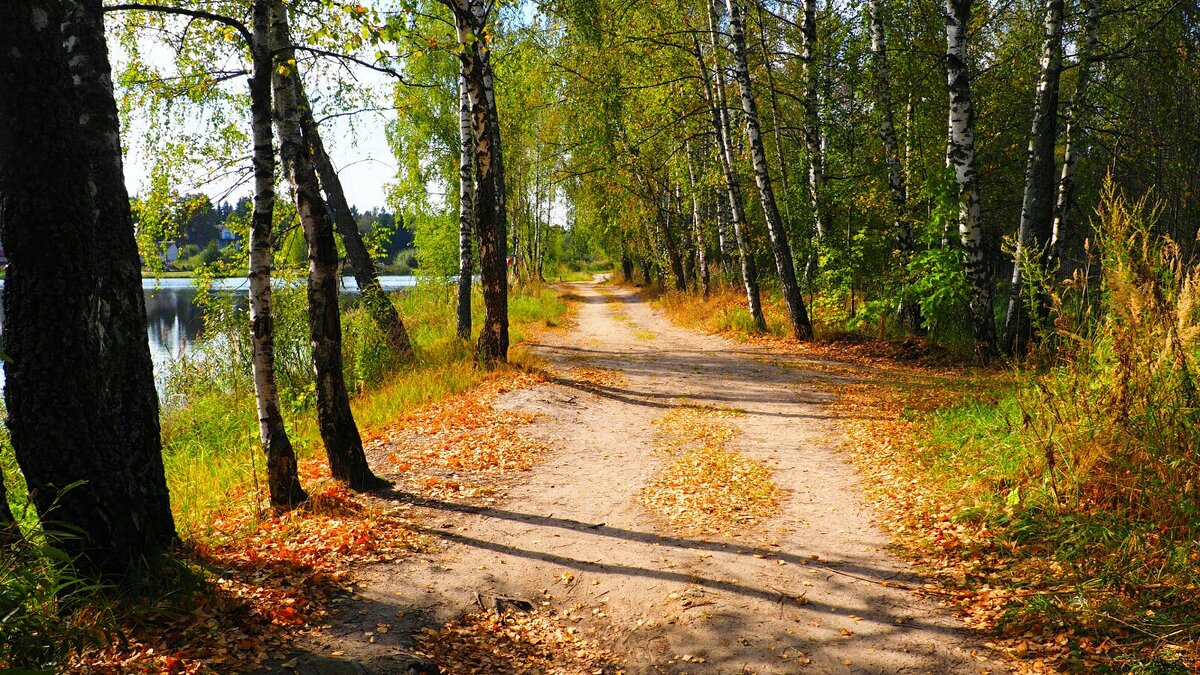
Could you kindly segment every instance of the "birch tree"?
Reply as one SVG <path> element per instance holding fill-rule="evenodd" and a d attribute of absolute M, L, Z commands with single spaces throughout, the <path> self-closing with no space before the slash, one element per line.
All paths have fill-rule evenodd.
<path fill-rule="evenodd" d="M 720 45 L 717 30 L 717 14 L 715 0 L 705 0 L 708 10 L 709 33 L 713 59 L 713 72 L 710 78 L 698 41 L 693 37 L 694 54 L 710 111 L 710 117 L 717 143 L 719 160 L 724 178 L 729 219 L 732 224 L 740 261 L 742 282 L 747 298 L 748 311 L 757 330 L 766 331 L 766 324 L 761 305 L 761 300 L 756 268 L 749 239 L 749 229 L 744 213 L 739 179 L 734 169 L 735 161 L 732 143 L 732 133 L 724 91 L 725 87 Z"/>
<path fill-rule="evenodd" d="M 338 258 L 331 219 L 321 195 L 312 153 L 314 141 L 306 136 L 301 121 L 295 80 L 299 75 L 295 68 L 295 48 L 292 44 L 285 6 L 280 0 L 273 0 L 272 35 L 278 65 L 272 71 L 276 121 L 280 139 L 280 154 L 308 246 L 307 300 L 310 334 L 316 389 L 318 423 L 333 477 L 358 490 L 375 489 L 389 485 L 373 474 L 366 460 L 360 435 L 352 414 L 344 378 L 341 322 L 338 301 L 340 277 L 337 268 Z"/>
<path fill-rule="evenodd" d="M 888 64 L 887 45 L 883 12 L 883 0 L 870 0 L 869 6 L 871 63 L 873 67 L 875 103 L 879 135 L 882 142 L 887 172 L 888 189 L 894 211 L 892 221 L 897 250 L 902 264 L 906 264 L 912 257 L 915 245 L 908 205 L 907 182 L 902 166 L 900 147 L 895 127 L 895 113 L 890 91 L 891 82 Z M 913 298 L 906 298 L 901 305 L 901 318 L 912 331 L 921 327 L 920 308 Z"/>
<path fill-rule="evenodd" d="M 282 417 L 275 368 L 274 335 L 274 318 L 272 310 L 272 246 L 275 199 L 275 156 L 272 126 L 272 0 L 255 0 L 253 7 L 252 70 L 250 85 L 254 188 L 253 207 L 249 239 L 249 299 L 252 336 L 252 369 L 261 443 L 266 457 L 267 478 L 270 501 L 277 508 L 290 507 L 305 501 L 307 496 L 299 482 L 296 457 Z"/>
<path fill-rule="evenodd" d="M 1040 72 L 1035 91 L 1032 126 L 1028 145 L 1024 188 L 1009 300 L 1005 324 L 1005 349 L 1012 353 L 1022 353 L 1030 337 L 1031 326 L 1025 286 L 1029 267 L 1041 264 L 1051 235 L 1056 183 L 1054 177 L 1059 79 L 1062 67 L 1062 44 L 1063 0 L 1046 0 L 1044 7 L 1044 33 L 1041 51 Z"/>
<path fill-rule="evenodd" d="M 975 151 L 975 114 L 968 60 L 968 30 L 972 0 L 944 0 L 946 47 L 945 67 L 949 97 L 947 165 L 953 172 L 957 187 L 959 208 L 958 226 L 966 275 L 970 290 L 969 304 L 971 328 L 978 354 L 986 360 L 995 353 L 996 340 L 991 269 L 984 245 Z"/>
<path fill-rule="evenodd" d="M 459 187 L 459 274 L 457 286 L 457 335 L 464 340 L 469 340 L 471 333 L 471 295 L 474 263 L 472 242 L 474 235 L 474 188 L 473 151 L 475 142 L 470 101 L 465 71 L 461 69 L 458 80 L 459 96 Z"/>
<path fill-rule="evenodd" d="M 506 361 L 509 344 L 507 298 L 507 236 L 508 232 L 504 167 L 489 43 L 488 5 L 482 0 L 444 0 L 453 13 L 459 48 L 459 57 L 470 106 L 475 143 L 473 164 L 475 172 L 474 219 L 478 237 L 481 279 L 485 312 L 476 350 L 478 360 L 488 364 Z"/>
<path fill-rule="evenodd" d="M 105 96 L 107 56 L 96 48 L 104 42 L 98 7 L 72 7 L 89 13 L 72 15 L 67 32 L 88 43 L 71 44 L 69 55 L 61 28 L 68 22 L 61 2 L 30 0 L 0 4 L 0 120 L 0 242 L 9 258 L 4 289 L 6 422 L 15 454 L 41 518 L 61 522 L 81 535 L 56 541 L 87 572 L 115 579 L 126 575 L 137 560 L 160 553 L 176 539 L 159 457 L 148 455 L 158 429 L 139 428 L 130 435 L 117 432 L 108 416 L 115 408 L 108 388 L 122 385 L 103 381 L 112 373 L 102 359 L 107 356 L 131 361 L 138 351 L 130 346 L 145 336 L 145 319 L 100 324 L 110 318 L 97 306 L 122 292 L 109 267 L 98 263 L 98 242 L 130 236 L 128 217 L 120 221 L 120 195 L 101 195 L 95 190 L 111 187 L 119 168 L 110 152 L 116 141 L 111 90 Z M 90 69 L 100 80 L 77 87 L 68 59 L 89 59 L 75 67 Z M 94 113 L 104 115 L 94 128 L 84 116 Z M 127 400 L 131 412 L 146 404 L 145 400 Z M 100 130 L 111 132 L 92 140 L 86 136 Z M 139 460 L 153 463 L 148 467 L 134 465 Z M 132 327 L 134 334 L 115 334 Z M 116 233 L 99 233 L 108 226 Z"/>
<path fill-rule="evenodd" d="M 754 172 L 767 225 L 769 240 L 774 258 L 793 333 L 798 340 L 804 341 L 812 338 L 812 329 L 807 310 L 796 280 L 793 260 L 786 233 L 776 203 L 760 129 L 757 106 L 750 77 L 747 61 L 743 14 L 738 0 L 726 0 L 730 16 L 731 40 L 733 47 L 735 77 L 738 83 L 747 136 Z"/>
<path fill-rule="evenodd" d="M 824 239 L 832 226 L 830 217 L 824 201 L 824 151 L 820 115 L 820 72 L 817 54 L 817 0 L 803 0 L 801 59 L 804 81 L 803 118 L 803 131 L 807 151 L 808 185 L 816 235 L 819 240 Z"/>
<path fill-rule="evenodd" d="M 1075 89 L 1065 114 L 1064 150 L 1061 172 L 1057 187 L 1048 256 L 1049 269 L 1056 269 L 1061 262 L 1065 240 L 1070 230 L 1070 216 L 1075 190 L 1075 171 L 1078 158 L 1086 146 L 1086 137 L 1082 130 L 1087 121 L 1089 106 L 1088 98 L 1097 47 L 1100 12 L 1098 0 L 1082 0 L 1085 11 L 1084 39 L 1078 54 L 1078 73 Z"/>
<path fill-rule="evenodd" d="M 707 241 L 704 230 L 701 212 L 701 193 L 698 187 L 694 159 L 690 143 L 685 142 L 684 152 L 686 160 L 689 185 L 689 192 L 692 208 L 692 224 L 696 261 L 696 279 L 697 285 L 703 297 L 708 297 L 710 290 L 710 279 L 708 262 Z"/>
<path fill-rule="evenodd" d="M 100 332 L 101 416 L 121 451 L 125 470 L 134 478 L 128 485 L 144 508 L 143 534 L 151 545 L 166 545 L 176 536 L 163 469 L 158 398 L 146 329 L 146 311 L 141 282 L 141 266 L 125 180 L 118 113 L 116 105 L 100 0 L 64 0 L 65 18 L 63 28 L 68 64 L 80 106 L 79 124 L 94 187 L 92 220 L 98 252 L 96 326 Z"/>
<path fill-rule="evenodd" d="M 375 265 L 359 230 L 344 191 L 342 183 L 335 166 L 325 147 L 299 72 L 288 80 L 292 87 L 303 135 L 309 144 L 317 174 L 337 231 L 340 235 L 353 269 L 355 279 L 364 306 L 385 337 L 390 347 L 401 357 L 411 356 L 413 351 L 407 331 L 396 308 L 381 286 Z"/>

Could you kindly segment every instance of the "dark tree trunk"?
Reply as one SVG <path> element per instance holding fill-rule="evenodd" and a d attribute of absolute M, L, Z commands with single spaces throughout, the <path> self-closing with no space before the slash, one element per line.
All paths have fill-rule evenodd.
<path fill-rule="evenodd" d="M 285 427 L 280 408 L 275 370 L 271 275 L 272 265 L 272 235 L 275 199 L 275 159 L 271 112 L 272 39 L 271 34 L 272 0 L 255 0 L 253 11 L 253 63 L 250 89 L 253 147 L 254 195 L 249 242 L 249 298 L 252 332 L 252 367 L 261 443 L 265 454 L 270 501 L 275 508 L 288 508 L 307 500 L 307 495 L 299 482 L 296 457 Z"/>
<path fill-rule="evenodd" d="M 1063 0 L 1046 0 L 1040 76 L 1035 90 L 1033 119 L 1028 148 L 1024 191 L 1005 327 L 1005 349 L 1014 354 L 1024 353 L 1032 336 L 1032 324 L 1025 289 L 1031 266 L 1040 266 L 1051 234 L 1056 184 L 1054 176 L 1058 93 L 1062 61 L 1062 44 Z"/>
<path fill-rule="evenodd" d="M 672 212 L 672 197 L 671 188 L 668 184 L 664 186 L 663 201 L 659 209 L 659 222 L 663 244 L 666 249 L 674 280 L 675 289 L 680 292 L 686 291 L 687 285 L 687 280 L 682 260 L 672 226 L 671 220 Z"/>
<path fill-rule="evenodd" d="M 631 283 L 634 281 L 633 276 L 633 262 L 628 256 L 623 254 L 621 262 L 623 277 L 625 283 Z"/>
<path fill-rule="evenodd" d="M 124 177 L 118 111 L 115 102 L 100 0 L 65 0 L 66 21 L 63 27 L 69 65 L 80 107 L 80 128 L 94 186 L 93 209 L 97 272 L 96 324 L 99 335 L 101 378 L 100 416 L 120 453 L 121 471 L 130 476 L 131 498 L 139 505 L 142 531 L 149 548 L 165 547 L 176 538 L 163 466 L 158 399 L 146 329 L 146 312 L 141 280 L 141 265 Z"/>
<path fill-rule="evenodd" d="M 5 362 L 7 419 L 12 444 L 35 505 L 50 529 L 59 521 L 82 534 L 56 543 L 78 558 L 84 571 L 114 578 L 124 575 L 137 560 L 164 550 L 175 539 L 159 457 L 158 469 L 132 466 L 131 454 L 147 452 L 146 446 L 130 447 L 131 439 L 157 443 L 146 428 L 119 434 L 109 416 L 116 405 L 105 378 L 117 369 L 104 358 L 124 358 L 122 367 L 139 368 L 130 355 L 136 335 L 114 334 L 129 327 L 124 321 L 102 328 L 100 321 L 109 317 L 97 306 L 121 294 L 111 291 L 108 267 L 99 265 L 98 241 L 109 242 L 118 235 L 96 232 L 101 227 L 121 228 L 121 224 L 98 220 L 119 200 L 91 191 L 111 184 L 112 175 L 92 175 L 93 163 L 112 162 L 98 155 L 79 122 L 97 101 L 74 87 L 61 29 L 66 19 L 60 2 L 34 0 L 0 4 L 0 59 L 0 240 L 9 258 L 4 293 L 5 349 L 12 362 Z M 125 411 L 133 411 L 146 402 L 132 391 Z M 71 29 L 82 33 L 84 27 L 76 22 Z M 145 337 L 145 320 L 136 329 Z M 92 45 L 103 37 L 88 35 Z"/>
<path fill-rule="evenodd" d="M 908 207 L 906 178 L 902 167 L 900 147 L 895 128 L 894 111 L 890 89 L 891 84 L 887 56 L 886 37 L 883 13 L 883 0 L 870 0 L 870 31 L 875 100 L 879 124 L 879 133 L 883 146 L 887 170 L 889 191 L 895 211 L 893 224 L 900 261 L 906 265 L 911 261 L 915 248 L 912 225 Z M 900 314 L 901 322 L 912 331 L 919 331 L 923 328 L 919 304 L 913 299 L 907 298 L 901 303 Z"/>
<path fill-rule="evenodd" d="M 738 0 L 726 0 L 730 14 L 731 36 L 734 52 L 734 69 L 740 91 L 747 135 L 756 180 L 781 287 L 795 338 L 804 341 L 812 338 L 812 328 L 806 307 L 796 280 L 793 257 L 776 203 L 760 129 L 757 106 L 748 69 L 744 31 L 744 18 Z"/>
<path fill-rule="evenodd" d="M 0 546 L 5 546 L 21 539 L 21 533 L 19 527 L 16 522 L 8 501 L 7 487 L 4 481 L 4 472 L 0 468 Z"/>
<path fill-rule="evenodd" d="M 648 261 L 644 260 L 641 263 L 642 275 L 645 285 L 649 286 L 653 284 L 652 266 Z"/>
<path fill-rule="evenodd" d="M 404 357 L 411 356 L 413 350 L 407 331 L 395 306 L 380 285 L 376 268 L 359 230 L 345 195 L 342 184 L 335 167 L 324 146 L 299 74 L 297 72 L 290 80 L 294 86 L 305 140 L 309 143 L 318 175 L 338 233 L 341 237 L 354 272 L 355 279 L 361 295 L 361 301 L 384 334 L 390 347 Z"/>
<path fill-rule="evenodd" d="M 351 409 L 344 379 L 339 299 L 338 259 L 332 224 L 321 194 L 311 152 L 312 142 L 303 132 L 292 78 L 299 77 L 295 69 L 282 65 L 272 71 L 276 116 L 280 139 L 280 154 L 307 242 L 309 263 L 307 288 L 309 324 L 316 384 L 318 423 L 333 477 L 358 490 L 375 489 L 387 484 L 373 474 L 367 462 L 358 430 Z M 273 35 L 280 64 L 295 63 L 283 3 L 275 0 Z"/>

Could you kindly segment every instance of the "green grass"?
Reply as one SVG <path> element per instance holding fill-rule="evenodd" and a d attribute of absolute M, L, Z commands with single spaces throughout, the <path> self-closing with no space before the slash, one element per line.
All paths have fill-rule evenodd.
<path fill-rule="evenodd" d="M 344 314 L 344 354 L 348 382 L 354 383 L 352 404 L 360 430 L 365 434 L 382 428 L 408 410 L 471 388 L 487 374 L 474 363 L 474 343 L 466 344 L 455 335 L 453 288 L 441 285 L 421 285 L 395 297 L 416 351 L 413 361 L 398 366 L 382 346 L 383 341 L 369 318 L 357 308 Z M 263 492 L 264 469 L 259 447 L 254 397 L 244 368 L 232 379 L 234 388 L 215 387 L 190 394 L 185 405 L 167 411 L 163 417 L 164 460 L 177 523 L 181 534 L 203 536 L 213 515 L 234 499 Z M 530 359 L 518 344 L 534 331 L 560 324 L 569 306 L 550 289 L 536 288 L 510 295 L 510 362 L 521 363 Z M 309 384 L 301 383 L 294 388 L 281 390 L 289 434 L 301 458 L 322 451 Z M 481 301 L 475 297 L 473 324 L 477 331 L 482 322 Z"/>
<path fill-rule="evenodd" d="M 1031 588 L 1038 592 L 1014 597 L 1005 611 L 1003 628 L 1015 633 L 1046 624 L 1074 626 L 1078 636 L 1112 640 L 1123 645 L 1113 651 L 1112 672 L 1187 672 L 1171 645 L 1200 639 L 1200 612 L 1195 589 L 1200 583 L 1200 550 L 1196 545 L 1200 520 L 1186 517 L 1187 496 L 1172 496 L 1189 478 L 1181 476 L 1176 487 L 1168 480 L 1139 480 L 1136 470 L 1114 470 L 1109 437 L 1134 439 L 1114 434 L 1118 422 L 1077 406 L 1067 396 L 1071 375 L 1062 369 L 1021 375 L 1016 386 L 952 408 L 915 416 L 925 430 L 919 478 L 941 495 L 957 522 L 985 526 L 996 534 L 995 547 L 1004 563 L 977 578 L 995 587 Z M 1164 447 L 1147 455 L 1160 462 L 1170 454 Z M 1078 661 L 1074 667 L 1093 668 L 1097 662 Z M 1164 506 L 1145 508 L 1156 500 Z"/>
<path fill-rule="evenodd" d="M 193 278 L 196 272 L 189 270 L 161 271 L 156 272 L 150 269 L 142 269 L 142 278 Z"/>

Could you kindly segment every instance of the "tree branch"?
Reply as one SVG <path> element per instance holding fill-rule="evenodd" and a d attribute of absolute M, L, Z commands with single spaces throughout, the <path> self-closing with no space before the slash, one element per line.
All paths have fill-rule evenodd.
<path fill-rule="evenodd" d="M 422 84 L 409 81 L 399 72 L 391 68 L 371 63 L 353 56 L 327 50 L 301 45 L 291 45 L 274 51 L 277 53 L 284 49 L 292 49 L 307 52 L 316 55 L 344 60 L 378 72 L 390 75 L 406 86 L 422 88 L 436 88 L 436 84 Z"/>
<path fill-rule="evenodd" d="M 125 3 L 121 4 L 104 6 L 102 12 L 129 11 L 151 11 L 179 15 L 208 20 L 230 26 L 239 32 L 247 47 L 251 46 L 253 42 L 252 34 L 245 24 L 233 18 L 205 11 L 143 3 Z"/>

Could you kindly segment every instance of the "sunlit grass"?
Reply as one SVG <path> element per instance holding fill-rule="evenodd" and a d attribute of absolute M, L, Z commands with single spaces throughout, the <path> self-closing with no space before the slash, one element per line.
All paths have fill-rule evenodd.
<path fill-rule="evenodd" d="M 228 506 L 231 501 L 249 498 L 260 500 L 265 496 L 264 469 L 259 444 L 254 397 L 247 378 L 231 390 L 212 390 L 188 398 L 187 406 L 168 411 L 163 418 L 164 461 L 177 525 L 183 536 L 203 536 L 213 514 Z M 465 391 L 487 377 L 487 371 L 475 364 L 474 345 L 457 339 L 452 287 L 424 286 L 400 295 L 397 302 L 416 351 L 415 358 L 374 384 L 364 383 L 352 395 L 352 407 L 363 435 L 384 427 L 407 410 Z M 569 307 L 553 290 L 539 287 L 512 293 L 509 304 L 511 342 L 508 367 L 530 366 L 534 358 L 518 343 L 539 331 L 561 324 Z M 322 448 L 314 410 L 301 392 L 294 397 L 302 403 L 284 411 L 290 437 L 299 457 L 320 453 Z M 349 376 L 362 352 L 378 348 L 377 340 L 347 340 L 345 356 Z M 365 321 L 353 310 L 347 313 L 347 330 Z M 482 321 L 481 304 L 477 296 L 473 324 L 477 330 Z M 360 360 L 369 364 L 378 356 L 368 355 Z M 366 365 L 361 370 L 374 370 L 384 366 Z"/>

